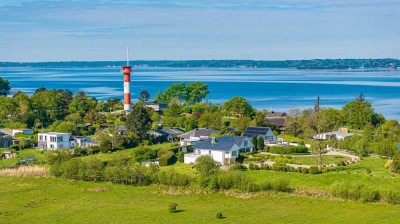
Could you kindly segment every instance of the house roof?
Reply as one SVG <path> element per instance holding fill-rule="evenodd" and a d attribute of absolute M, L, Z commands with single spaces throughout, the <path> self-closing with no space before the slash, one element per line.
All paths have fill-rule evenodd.
<path fill-rule="evenodd" d="M 220 137 L 215 139 L 214 143 L 212 138 L 207 139 L 200 142 L 193 146 L 194 149 L 219 150 L 221 150 L 226 151 L 232 149 L 232 147 L 236 145 L 239 149 L 242 143 L 248 138 L 244 136 L 222 136 Z"/>
<path fill-rule="evenodd" d="M 285 126 L 286 118 L 287 117 L 269 117 L 271 118 L 266 118 L 266 120 L 267 120 L 269 124 L 271 124 L 275 125 L 279 127 L 283 127 Z"/>
<path fill-rule="evenodd" d="M 118 125 L 120 126 L 115 126 L 115 129 L 118 131 L 127 131 L 128 130 L 126 126 L 124 125 Z"/>
<path fill-rule="evenodd" d="M 251 126 L 247 127 L 243 135 L 244 136 L 250 137 L 257 136 L 265 136 L 270 129 L 269 127 L 260 127 Z"/>
<path fill-rule="evenodd" d="M 172 135 L 180 134 L 182 134 L 185 132 L 181 129 L 177 128 L 173 128 L 171 129 L 160 129 L 164 132 Z"/>
<path fill-rule="evenodd" d="M 286 113 L 284 112 L 278 112 L 270 111 L 272 112 L 268 112 L 265 116 L 266 118 L 277 117 L 282 117 L 286 116 Z"/>
<path fill-rule="evenodd" d="M 197 128 L 185 133 L 178 135 L 178 137 L 188 139 L 191 137 L 196 137 L 207 136 L 211 136 L 209 135 L 218 133 L 218 131 L 213 129 L 205 128 Z"/>

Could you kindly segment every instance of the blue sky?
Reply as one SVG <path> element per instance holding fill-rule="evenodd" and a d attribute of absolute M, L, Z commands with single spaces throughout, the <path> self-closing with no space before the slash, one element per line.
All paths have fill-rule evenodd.
<path fill-rule="evenodd" d="M 108 0 L 35 1 L 29 0 L 0 0 L 0 61 L 22 61 L 123 60 L 126 46 L 130 47 L 132 59 L 253 59 L 268 60 L 330 58 L 400 58 L 400 0 L 287 0 L 217 1 L 205 0 L 201 1 L 189 0 L 118 0 L 114 1 Z"/>

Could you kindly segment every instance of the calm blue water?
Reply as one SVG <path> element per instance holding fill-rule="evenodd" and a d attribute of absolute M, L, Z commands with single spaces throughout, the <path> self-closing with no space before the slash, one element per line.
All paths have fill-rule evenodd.
<path fill-rule="evenodd" d="M 383 114 L 388 118 L 400 119 L 400 70 L 305 70 L 260 68 L 134 68 L 131 85 L 132 99 L 137 99 L 141 90 L 146 89 L 154 97 L 159 90 L 165 90 L 171 83 L 180 82 L 202 81 L 208 84 L 210 92 L 208 99 L 214 103 L 221 103 L 235 96 L 242 96 L 249 100 L 256 109 L 265 109 L 279 111 L 287 111 L 291 108 L 298 108 L 303 109 L 313 107 L 317 96 L 321 97 L 321 106 L 339 108 L 349 101 L 353 100 L 360 93 L 364 93 L 367 100 L 372 102 L 376 111 Z M 9 80 L 13 88 L 29 93 L 40 87 L 60 89 L 69 89 L 73 91 L 81 90 L 98 99 L 105 99 L 109 97 L 123 97 L 123 76 L 117 66 L 110 68 L 0 68 L 0 75 Z"/>

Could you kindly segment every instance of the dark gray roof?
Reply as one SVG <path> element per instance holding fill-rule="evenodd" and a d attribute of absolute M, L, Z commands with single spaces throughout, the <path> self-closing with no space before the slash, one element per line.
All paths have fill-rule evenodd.
<path fill-rule="evenodd" d="M 229 150 L 235 145 L 240 146 L 247 137 L 241 136 L 221 136 L 220 138 L 216 138 L 214 144 L 212 138 L 207 139 L 200 142 L 193 146 L 194 149 L 198 149 L 215 150 L 222 150 L 224 151 Z"/>
<path fill-rule="evenodd" d="M 258 127 L 251 126 L 247 127 L 243 135 L 244 136 L 250 137 L 257 136 L 257 137 L 260 136 L 265 136 L 270 129 L 269 127 Z"/>
<path fill-rule="evenodd" d="M 127 131 L 127 127 L 124 125 L 118 125 L 120 126 L 115 126 L 115 129 L 118 131 Z"/>
<path fill-rule="evenodd" d="M 284 112 L 278 112 L 270 111 L 272 112 L 268 112 L 265 116 L 266 118 L 277 117 L 282 117 L 286 116 L 286 113 Z"/>
<path fill-rule="evenodd" d="M 269 118 L 266 118 L 266 120 L 267 120 L 269 124 L 271 124 L 275 125 L 279 127 L 283 127 L 285 126 L 286 118 L 287 117 L 273 117 Z"/>
<path fill-rule="evenodd" d="M 197 137 L 206 136 L 210 136 L 212 134 L 217 134 L 218 132 L 217 130 L 206 128 L 197 128 L 182 134 L 178 136 L 178 137 L 187 139 L 191 137 Z"/>
<path fill-rule="evenodd" d="M 185 132 L 181 129 L 177 128 L 172 128 L 170 129 L 162 129 L 163 133 L 164 132 L 172 135 L 181 134 Z"/>

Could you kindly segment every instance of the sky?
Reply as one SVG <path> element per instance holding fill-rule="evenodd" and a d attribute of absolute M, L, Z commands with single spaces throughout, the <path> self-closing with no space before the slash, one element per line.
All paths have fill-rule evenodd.
<path fill-rule="evenodd" d="M 201 59 L 241 59 L 274 60 L 328 58 L 400 58 L 400 0 L 254 0 L 244 1 L 232 0 L 228 1 L 206 0 L 199 1 L 191 0 L 74 0 L 64 1 L 0 0 L 0 61 L 32 62 L 39 61 L 79 61 L 124 60 L 126 46 L 130 49 L 132 60 L 178 60 Z"/>

